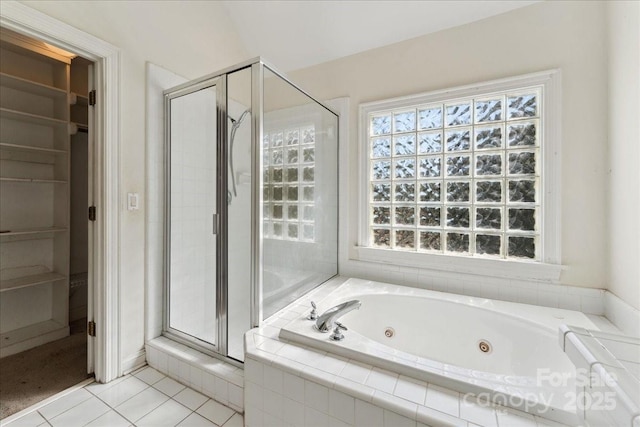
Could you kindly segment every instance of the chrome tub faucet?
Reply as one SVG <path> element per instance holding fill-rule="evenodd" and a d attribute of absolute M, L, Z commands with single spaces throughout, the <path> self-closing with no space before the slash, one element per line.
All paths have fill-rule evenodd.
<path fill-rule="evenodd" d="M 326 333 L 331 330 L 338 319 L 352 310 L 359 309 L 361 305 L 361 301 L 357 300 L 351 300 L 332 307 L 319 316 L 316 321 L 315 328 L 321 332 Z"/>

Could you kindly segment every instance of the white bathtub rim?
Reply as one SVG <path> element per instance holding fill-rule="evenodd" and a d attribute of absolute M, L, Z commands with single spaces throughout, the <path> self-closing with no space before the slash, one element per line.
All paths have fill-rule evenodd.
<path fill-rule="evenodd" d="M 576 392 L 572 383 L 563 388 L 546 388 L 533 385 L 511 385 L 504 378 L 530 378 L 486 373 L 443 363 L 393 349 L 383 344 L 362 336 L 356 332 L 350 330 L 348 339 L 343 342 L 336 342 L 328 338 L 328 334 L 320 334 L 313 330 L 312 324 L 302 315 L 290 321 L 280 331 L 280 339 L 289 341 L 351 359 L 460 392 L 481 395 L 490 394 L 492 402 L 501 403 L 506 395 L 525 396 L 529 393 L 552 392 L 553 396 L 562 396 L 566 392 Z M 357 298 L 362 295 L 397 295 L 429 298 L 451 303 L 465 304 L 475 308 L 499 313 L 542 329 L 551 334 L 557 334 L 559 319 L 554 320 L 554 327 L 544 322 L 544 317 L 549 315 L 568 318 L 572 322 L 586 328 L 597 328 L 582 312 L 507 302 L 407 287 L 360 279 L 350 278 L 317 303 L 320 313 L 338 303 Z M 577 417 L 574 409 L 565 409 L 561 403 L 557 401 L 548 406 L 538 401 L 523 399 L 520 405 L 507 405 L 514 408 L 553 420 L 571 424 L 575 424 Z M 369 349 L 369 353 L 350 348 L 350 346 L 364 346 Z M 531 320 L 531 312 L 539 314 L 538 321 Z M 479 373 L 484 378 L 476 378 Z M 372 355 L 377 352 L 385 355 Z M 528 312 L 526 317 L 520 313 Z M 387 349 L 394 350 L 391 354 Z"/>

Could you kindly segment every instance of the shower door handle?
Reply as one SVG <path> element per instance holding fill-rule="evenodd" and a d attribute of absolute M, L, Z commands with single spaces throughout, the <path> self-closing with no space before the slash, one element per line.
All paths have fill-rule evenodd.
<path fill-rule="evenodd" d="M 212 234 L 216 235 L 218 234 L 219 226 L 219 215 L 215 213 L 212 216 Z"/>

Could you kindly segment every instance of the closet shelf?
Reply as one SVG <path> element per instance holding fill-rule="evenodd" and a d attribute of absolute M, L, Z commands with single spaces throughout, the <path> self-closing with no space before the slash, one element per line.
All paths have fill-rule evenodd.
<path fill-rule="evenodd" d="M 46 339 L 44 335 L 55 335 L 54 340 L 68 335 L 68 327 L 54 320 L 47 320 L 41 322 L 35 323 L 25 327 L 9 331 L 0 335 L 0 348 L 3 349 L 22 342 L 30 340 L 38 340 L 40 345 L 53 339 Z M 34 347 L 32 345 L 26 348 Z"/>
<path fill-rule="evenodd" d="M 69 229 L 66 227 L 59 227 L 53 226 L 55 227 L 38 227 L 22 229 L 18 229 L 0 230 L 0 237 L 9 236 L 21 235 L 50 233 L 63 232 L 67 231 Z"/>
<path fill-rule="evenodd" d="M 46 179 L 24 178 L 4 177 L 0 177 L 0 182 L 8 182 L 29 183 L 33 183 L 56 184 L 65 184 L 69 181 L 64 180 Z"/>
<path fill-rule="evenodd" d="M 68 126 L 68 121 L 29 113 L 3 108 L 0 108 L 0 117 L 5 118 L 21 121 L 33 124 L 49 126 L 58 126 L 56 127 Z"/>
<path fill-rule="evenodd" d="M 13 89 L 41 96 L 67 98 L 67 91 L 56 87 L 47 85 L 22 78 L 5 73 L 0 73 L 0 85 Z"/>
<path fill-rule="evenodd" d="M 13 32 L 3 27 L 0 31 L 0 51 L 1 55 L 0 82 L 2 101 L 0 105 L 0 160 L 0 203 L 3 208 L 0 229 L 0 263 L 4 269 L 0 287 L 2 333 L 0 337 L 0 358 L 26 350 L 69 335 L 69 303 L 71 162 L 70 131 L 77 128 L 70 122 L 83 119 L 81 107 L 76 107 L 77 97 L 70 92 L 71 74 L 71 57 L 50 49 L 39 41 Z M 84 82 L 86 78 L 80 70 L 77 78 Z"/>
<path fill-rule="evenodd" d="M 70 135 L 74 135 L 78 133 L 79 132 L 88 133 L 88 125 L 83 123 L 77 122 L 71 122 L 70 125 Z"/>
<path fill-rule="evenodd" d="M 86 96 L 75 93 L 76 100 L 76 104 L 74 105 L 84 106 L 88 106 L 88 97 Z"/>
<path fill-rule="evenodd" d="M 66 150 L 55 149 L 38 147 L 34 146 L 28 146 L 16 144 L 0 143 L 0 150 L 10 151 L 25 152 L 47 153 L 60 154 L 67 154 Z"/>
<path fill-rule="evenodd" d="M 0 280 L 0 292 L 29 287 L 65 279 L 67 278 L 67 276 L 54 272 L 38 274 L 11 279 Z"/>

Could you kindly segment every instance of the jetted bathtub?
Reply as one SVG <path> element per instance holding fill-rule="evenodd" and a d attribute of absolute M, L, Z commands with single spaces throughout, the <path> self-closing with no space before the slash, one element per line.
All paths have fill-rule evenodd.
<path fill-rule="evenodd" d="M 598 330 L 596 326 L 581 312 L 499 301 L 418 289 L 358 279 L 349 279 L 317 304 L 319 314 L 340 303 L 356 299 L 362 302 L 361 308 L 347 313 L 338 320 L 348 328 L 343 341 L 332 341 L 329 333 L 321 333 L 313 327 L 315 322 L 300 318 L 285 326 L 280 333 L 281 338 L 297 342 L 454 390 L 464 394 L 469 393 L 505 406 L 512 407 L 569 424 L 577 424 L 575 399 L 576 369 L 559 345 L 558 332 L 560 325 L 567 324 Z"/>

